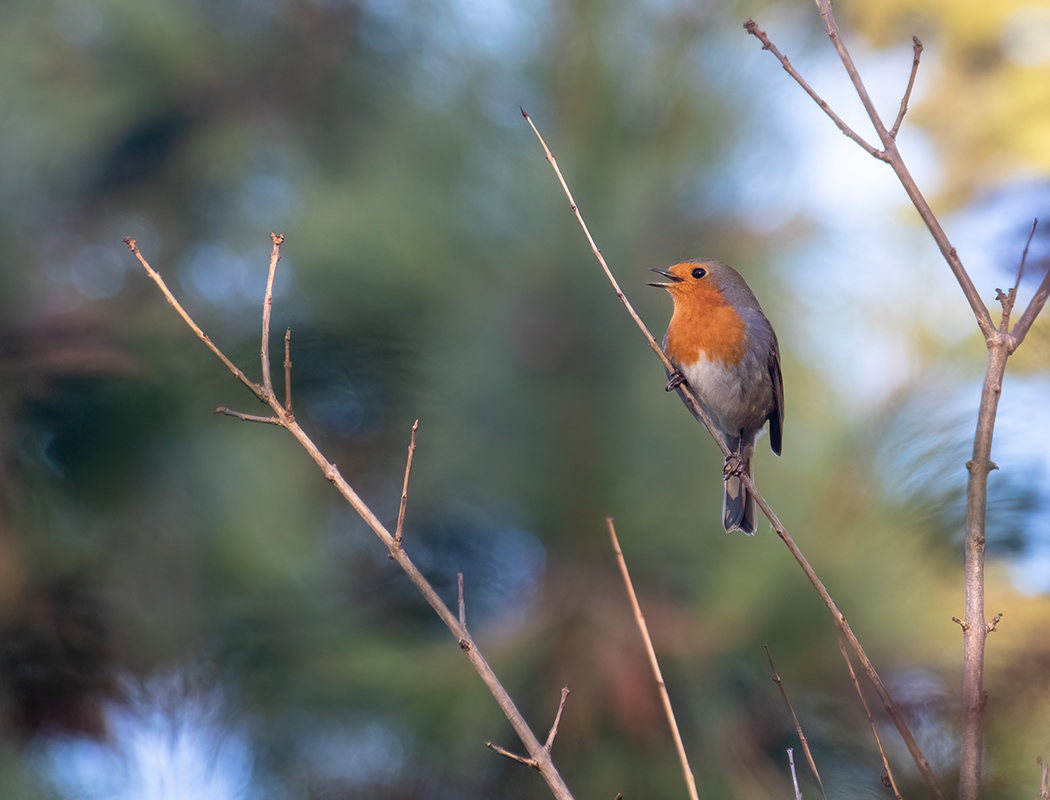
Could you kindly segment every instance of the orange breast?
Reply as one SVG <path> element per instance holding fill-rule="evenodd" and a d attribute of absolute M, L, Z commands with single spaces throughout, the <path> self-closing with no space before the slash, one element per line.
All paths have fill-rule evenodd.
<path fill-rule="evenodd" d="M 674 296 L 674 310 L 667 334 L 666 355 L 677 363 L 687 365 L 695 363 L 702 358 L 712 361 L 721 361 L 731 365 L 739 362 L 746 352 L 747 334 L 743 320 L 730 305 L 725 302 L 720 293 L 712 288 L 695 287 L 687 296 Z"/>

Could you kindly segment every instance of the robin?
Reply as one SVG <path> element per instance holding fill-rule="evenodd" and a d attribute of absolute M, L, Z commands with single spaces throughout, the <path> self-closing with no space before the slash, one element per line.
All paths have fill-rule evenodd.
<path fill-rule="evenodd" d="M 776 335 L 743 277 L 725 262 L 702 259 L 680 263 L 666 270 L 650 269 L 669 280 L 648 285 L 668 290 L 673 300 L 673 312 L 663 344 L 664 352 L 675 368 L 669 375 L 667 392 L 686 384 L 733 455 L 726 459 L 723 522 L 726 531 L 742 530 L 749 535 L 755 532 L 756 516 L 755 502 L 740 480 L 743 474 L 751 475 L 755 441 L 768 419 L 771 448 L 776 455 L 781 453 L 784 403 L 780 356 Z"/>

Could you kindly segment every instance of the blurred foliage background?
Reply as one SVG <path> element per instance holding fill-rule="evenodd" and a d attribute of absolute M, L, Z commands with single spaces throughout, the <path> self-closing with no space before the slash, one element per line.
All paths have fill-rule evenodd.
<path fill-rule="evenodd" d="M 824 608 L 775 535 L 726 536 L 720 527 L 721 457 L 680 403 L 603 278 L 518 107 L 525 106 L 545 134 L 609 263 L 658 338 L 671 312 L 667 297 L 646 287 L 647 269 L 702 255 L 728 260 L 745 274 L 780 334 L 788 403 L 783 459 L 759 445 L 757 477 L 902 704 L 946 791 L 952 791 L 961 657 L 961 516 L 985 352 L 962 296 L 888 170 L 848 143 L 741 26 L 752 16 L 829 101 L 865 133 L 868 129 L 811 4 L 638 0 L 10 0 L 0 30 L 0 371 L 0 795 L 21 798 L 546 798 L 537 775 L 485 749 L 485 740 L 516 747 L 511 729 L 447 632 L 289 436 L 211 414 L 218 404 L 255 412 L 254 403 L 175 316 L 120 242 L 130 235 L 216 342 L 254 377 L 270 230 L 286 234 L 274 308 L 274 339 L 291 326 L 296 415 L 380 517 L 394 524 L 411 422 L 421 421 L 406 522 L 407 550 L 451 603 L 463 571 L 469 625 L 537 733 L 547 731 L 563 684 L 572 688 L 553 755 L 576 797 L 683 797 L 680 773 L 604 530 L 613 516 L 647 614 L 703 797 L 790 797 L 786 748 L 798 745 L 761 649 L 769 644 L 832 797 L 884 797 L 880 761 Z M 1050 205 L 1050 11 L 1044 3 L 838 2 L 840 22 L 884 115 L 895 116 L 917 33 L 927 46 L 901 146 L 988 302 L 1012 283 L 1030 222 Z M 1010 364 L 996 436 L 989 525 L 988 610 L 1005 615 L 988 648 L 987 798 L 1031 798 L 1039 782 L 1035 756 L 1050 756 L 1050 402 L 1050 335 L 1042 321 Z M 887 720 L 877 721 L 905 797 L 927 796 Z M 1050 249 L 1040 228 L 1020 295 L 1026 303 Z"/>

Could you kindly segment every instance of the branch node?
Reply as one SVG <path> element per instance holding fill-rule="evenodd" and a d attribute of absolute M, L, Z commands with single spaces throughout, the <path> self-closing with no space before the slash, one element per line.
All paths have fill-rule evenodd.
<path fill-rule="evenodd" d="M 961 628 L 963 632 L 967 632 L 970 628 L 969 623 L 959 619 L 958 617 L 953 616 L 952 621 L 958 624 Z"/>
<path fill-rule="evenodd" d="M 987 624 L 987 633 L 996 632 L 998 624 L 1001 620 L 1004 614 L 1000 612 L 995 615 Z"/>

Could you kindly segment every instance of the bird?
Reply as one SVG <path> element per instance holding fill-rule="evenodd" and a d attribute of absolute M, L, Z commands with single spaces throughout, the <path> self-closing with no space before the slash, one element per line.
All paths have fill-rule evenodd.
<path fill-rule="evenodd" d="M 771 451 L 781 455 L 784 412 L 784 395 L 779 348 L 776 334 L 744 278 L 728 264 L 712 259 L 698 259 L 678 263 L 668 269 L 650 269 L 668 280 L 648 284 L 668 291 L 673 301 L 673 311 L 663 343 L 663 351 L 675 370 L 668 372 L 667 391 L 676 390 L 686 403 L 681 387 L 687 386 L 730 451 L 724 471 L 723 525 L 727 533 L 738 529 L 751 536 L 756 530 L 756 502 L 741 480 L 741 475 L 753 476 L 752 465 L 755 443 L 768 420 Z"/>

